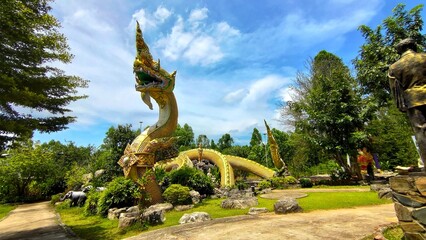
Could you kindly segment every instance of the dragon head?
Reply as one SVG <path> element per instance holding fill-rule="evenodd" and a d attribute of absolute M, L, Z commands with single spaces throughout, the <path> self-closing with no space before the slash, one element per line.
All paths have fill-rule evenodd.
<path fill-rule="evenodd" d="M 136 83 L 135 87 L 137 91 L 141 92 L 141 96 L 143 101 L 152 109 L 152 105 L 150 101 L 150 92 L 172 92 L 174 88 L 175 84 L 175 79 L 176 71 L 170 74 L 165 70 L 161 68 L 160 64 L 160 60 L 154 61 L 148 47 L 143 38 L 141 29 L 137 21 L 136 36 L 136 43 L 137 55 L 135 59 L 133 67 L 135 75 Z"/>

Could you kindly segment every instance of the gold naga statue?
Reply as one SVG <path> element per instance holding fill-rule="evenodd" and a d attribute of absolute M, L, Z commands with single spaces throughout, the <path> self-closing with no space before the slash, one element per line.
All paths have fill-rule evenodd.
<path fill-rule="evenodd" d="M 143 38 L 139 23 L 137 23 L 136 30 L 136 43 L 137 55 L 134 62 L 134 71 L 136 82 L 135 90 L 141 93 L 142 101 L 152 110 L 151 98 L 155 100 L 159 107 L 159 118 L 157 122 L 149 127 L 134 139 L 132 143 L 128 145 L 118 163 L 123 169 L 125 177 L 130 178 L 136 182 L 143 191 L 149 195 L 148 204 L 155 204 L 163 201 L 160 188 L 153 173 L 153 169 L 157 167 L 163 168 L 167 171 L 185 166 L 193 167 L 192 160 L 197 159 L 206 159 L 214 163 L 219 169 L 221 177 L 220 185 L 225 188 L 235 186 L 234 172 L 233 168 L 244 170 L 252 173 L 264 178 L 271 178 L 278 173 L 256 162 L 244 158 L 228 155 L 221 154 L 220 152 L 210 149 L 193 149 L 179 153 L 177 149 L 174 147 L 175 137 L 171 137 L 177 126 L 178 120 L 178 109 L 176 99 L 173 92 L 175 84 L 176 71 L 170 74 L 160 66 L 160 60 L 154 61 L 148 47 Z M 277 168 L 282 169 L 285 165 L 282 161 L 274 159 L 274 163 L 278 163 Z M 276 141 L 270 149 L 277 149 Z M 276 151 L 271 155 L 275 158 L 278 152 Z M 268 136 L 273 135 L 268 129 Z"/>

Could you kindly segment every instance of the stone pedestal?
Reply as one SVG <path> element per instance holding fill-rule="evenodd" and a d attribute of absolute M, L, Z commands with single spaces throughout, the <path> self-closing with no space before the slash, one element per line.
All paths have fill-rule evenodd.
<path fill-rule="evenodd" d="M 399 221 L 399 224 L 404 231 L 405 239 L 412 240 L 417 240 L 419 239 L 426 240 L 426 173 L 422 172 L 418 172 L 407 175 L 401 175 L 390 178 L 390 185 L 392 192 L 396 215 Z"/>

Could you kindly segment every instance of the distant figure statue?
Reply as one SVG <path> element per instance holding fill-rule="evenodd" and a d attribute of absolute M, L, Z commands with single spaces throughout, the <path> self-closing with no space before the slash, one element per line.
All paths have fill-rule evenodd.
<path fill-rule="evenodd" d="M 426 160 L 426 81 L 426 53 L 417 53 L 417 47 L 415 41 L 411 37 L 403 40 L 396 45 L 397 52 L 401 55 L 400 59 L 389 67 L 388 75 L 391 89 L 397 105 L 400 111 L 407 112 L 410 122 L 415 133 L 416 141 L 418 145 L 421 158 L 424 163 Z"/>

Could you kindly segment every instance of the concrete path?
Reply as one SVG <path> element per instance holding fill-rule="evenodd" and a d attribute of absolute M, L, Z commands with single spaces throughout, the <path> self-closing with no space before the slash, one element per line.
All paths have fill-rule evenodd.
<path fill-rule="evenodd" d="M 240 216 L 213 220 L 201 223 L 195 223 L 176 226 L 144 233 L 127 239 L 129 240 L 155 239 L 170 240 L 196 240 L 215 239 L 220 240 L 225 239 L 240 240 L 282 239 L 303 240 L 334 239 L 338 240 L 345 239 L 361 239 L 366 236 L 372 234 L 378 227 L 398 222 L 394 210 L 393 204 L 386 204 L 377 206 L 361 207 L 346 209 L 313 211 L 308 213 L 301 213 L 282 215 L 276 215 L 273 213 L 264 214 L 256 216 Z"/>
<path fill-rule="evenodd" d="M 37 203 L 20 205 L 5 218 L 0 223 L 0 239 L 3 240 L 18 240 L 27 239 L 42 240 L 77 239 L 67 234 L 67 232 L 61 226 L 55 213 L 49 202 L 41 202 Z"/>

